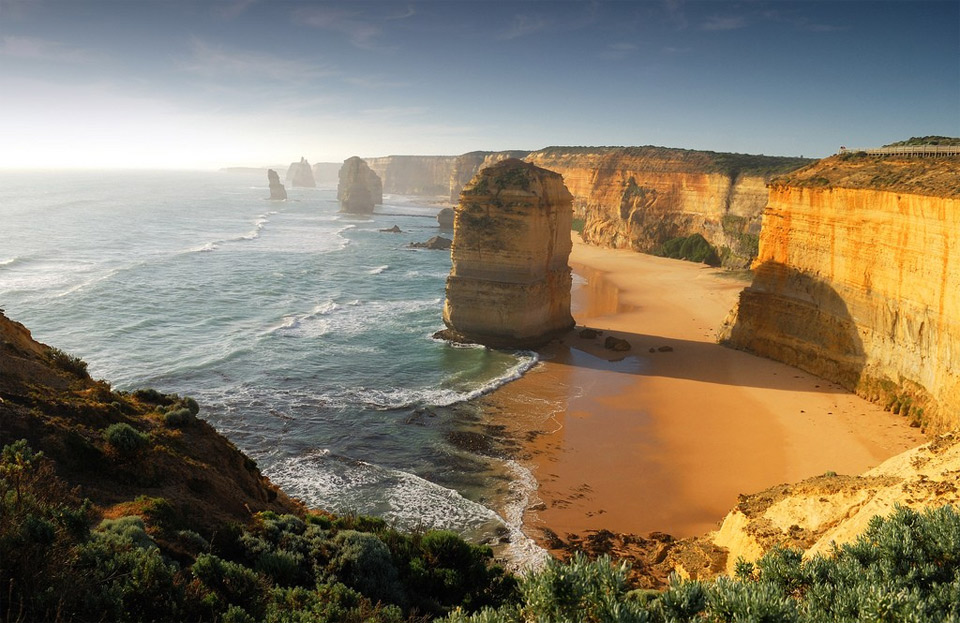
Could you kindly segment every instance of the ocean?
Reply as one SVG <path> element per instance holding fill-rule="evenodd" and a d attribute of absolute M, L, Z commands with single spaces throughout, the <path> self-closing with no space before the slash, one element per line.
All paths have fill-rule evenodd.
<path fill-rule="evenodd" d="M 545 555 L 520 529 L 521 515 L 535 483 L 526 469 L 485 441 L 485 417 L 477 398 L 524 373 L 538 362 L 536 354 L 451 345 L 430 337 L 440 328 L 445 280 L 450 267 L 449 252 L 408 248 L 439 233 L 435 216 L 439 208 L 419 198 L 389 195 L 371 218 L 339 214 L 335 188 L 288 188 L 288 201 L 270 202 L 265 172 L 128 172 L 0 171 L 0 309 L 29 328 L 36 339 L 85 359 L 92 375 L 124 391 L 147 387 L 194 397 L 202 405 L 201 416 L 253 458 L 268 477 L 311 506 L 336 512 L 374 514 L 403 529 L 452 528 L 474 542 L 506 543 L 501 555 L 522 568 Z M 380 232 L 397 224 L 403 233 Z"/>

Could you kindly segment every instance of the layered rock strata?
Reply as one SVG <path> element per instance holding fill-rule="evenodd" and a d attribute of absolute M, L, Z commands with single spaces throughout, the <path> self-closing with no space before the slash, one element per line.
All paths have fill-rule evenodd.
<path fill-rule="evenodd" d="M 570 311 L 571 272 L 567 262 L 572 247 L 570 236 L 572 215 L 571 198 L 561 175 L 515 159 L 509 159 L 480 171 L 462 191 L 455 215 L 452 267 L 447 282 L 443 318 L 448 329 L 440 334 L 448 339 L 478 343 L 494 347 L 532 347 L 546 342 L 554 336 L 575 326 Z"/>
<path fill-rule="evenodd" d="M 727 344 L 784 362 L 836 382 L 870 400 L 880 402 L 933 433 L 960 427 L 960 254 L 953 251 L 960 234 L 960 159 L 921 164 L 888 162 L 871 164 L 873 188 L 849 188 L 830 185 L 850 183 L 865 163 L 832 158 L 772 185 L 762 228 L 754 281 L 741 295 L 738 307 L 726 321 L 721 337 Z M 939 189 L 946 196 L 906 193 L 911 187 L 928 192 Z M 919 172 L 923 176 L 911 185 L 909 177 Z M 884 179 L 896 185 L 897 190 L 887 190 Z"/>
<path fill-rule="evenodd" d="M 382 203 L 383 187 L 380 179 L 375 172 L 368 167 L 366 162 L 358 157 L 354 156 L 345 160 L 340 170 L 337 198 L 341 204 L 341 211 L 356 214 L 372 214 L 375 205 Z"/>
<path fill-rule="evenodd" d="M 308 161 L 302 157 L 300 161 L 292 163 L 288 169 L 286 176 L 287 183 L 294 187 L 316 187 L 316 183 L 313 175 L 313 171 Z"/>
<path fill-rule="evenodd" d="M 267 174 L 271 200 L 287 200 L 287 194 L 284 186 L 280 181 L 278 173 L 272 169 L 268 169 Z"/>
<path fill-rule="evenodd" d="M 762 212 L 767 200 L 766 183 L 774 173 L 797 168 L 810 160 L 649 147 L 593 148 L 553 147 L 531 153 L 525 160 L 561 174 L 574 198 L 574 214 L 583 221 L 582 237 L 587 242 L 600 246 L 653 252 L 667 240 L 701 234 L 716 250 L 724 266 L 746 267 L 756 255 Z"/>

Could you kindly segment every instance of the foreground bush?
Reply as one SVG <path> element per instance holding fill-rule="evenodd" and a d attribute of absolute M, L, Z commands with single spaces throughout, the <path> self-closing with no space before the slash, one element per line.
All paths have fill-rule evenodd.
<path fill-rule="evenodd" d="M 22 441 L 3 448 L 0 458 L 0 621 L 180 621 L 302 623 L 427 621 L 441 616 L 451 623 L 589 622 L 594 623 L 754 622 L 759 623 L 960 622 L 960 515 L 952 506 L 920 513 L 899 507 L 889 518 L 875 518 L 856 543 L 836 549 L 832 556 L 805 560 L 798 550 L 773 550 L 754 564 L 740 562 L 736 577 L 706 582 L 674 580 L 664 592 L 630 591 L 626 564 L 614 565 L 607 557 L 592 561 L 578 554 L 568 563 L 552 561 L 541 571 L 518 580 L 492 563 L 490 548 L 469 545 L 452 532 L 400 533 L 376 518 L 258 514 L 250 526 L 226 526 L 208 538 L 180 527 L 163 498 L 139 498 L 143 517 L 123 517 L 95 523 L 89 503 L 80 501 L 56 476 L 52 462 Z M 192 555 L 181 548 L 192 543 Z"/>

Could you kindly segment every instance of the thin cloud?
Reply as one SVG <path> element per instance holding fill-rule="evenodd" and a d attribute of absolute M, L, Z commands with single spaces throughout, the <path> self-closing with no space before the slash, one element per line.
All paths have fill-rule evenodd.
<path fill-rule="evenodd" d="M 678 30 L 682 30 L 688 28 L 688 21 L 684 9 L 684 0 L 664 0 L 663 5 L 667 20 L 671 24 Z"/>
<path fill-rule="evenodd" d="M 540 16 L 530 16 L 523 14 L 517 14 L 513 19 L 510 25 L 498 37 L 499 39 L 510 40 L 530 35 L 544 30 L 547 24 L 545 19 Z"/>
<path fill-rule="evenodd" d="M 0 42 L 0 56 L 25 60 L 35 60 L 50 61 L 69 64 L 93 64 L 96 60 L 96 55 L 84 50 L 71 47 L 56 41 L 26 36 L 4 36 Z"/>
<path fill-rule="evenodd" d="M 625 42 L 609 44 L 599 55 L 601 58 L 609 60 L 620 60 L 633 55 L 639 48 L 636 44 Z"/>
<path fill-rule="evenodd" d="M 298 82 L 336 75 L 338 72 L 330 66 L 277 56 L 272 54 L 244 51 L 230 50 L 195 39 L 192 43 L 192 56 L 181 65 L 182 69 L 188 72 L 209 77 L 228 76 L 250 78 L 258 78 L 264 81 Z"/>
<path fill-rule="evenodd" d="M 340 8 L 322 6 L 302 9 L 295 12 L 295 18 L 302 23 L 317 28 L 338 32 L 346 36 L 353 46 L 363 49 L 379 49 L 377 42 L 383 31 L 379 25 L 355 12 L 349 12 Z"/>
<path fill-rule="evenodd" d="M 740 29 L 747 26 L 747 22 L 745 18 L 741 16 L 730 16 L 724 17 L 718 16 L 714 16 L 709 18 L 701 24 L 700 29 L 706 31 L 727 31 Z"/>

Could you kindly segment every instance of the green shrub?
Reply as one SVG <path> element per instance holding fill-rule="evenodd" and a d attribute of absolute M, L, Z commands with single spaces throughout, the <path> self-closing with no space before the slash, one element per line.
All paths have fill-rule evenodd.
<path fill-rule="evenodd" d="M 135 429 L 127 423 L 116 423 L 107 428 L 104 432 L 104 438 L 107 442 L 116 452 L 122 456 L 132 456 L 148 445 L 148 437 Z"/>
<path fill-rule="evenodd" d="M 164 425 L 173 428 L 178 428 L 187 426 L 195 422 L 196 420 L 195 414 L 188 408 L 179 408 L 167 412 L 163 415 Z"/>
<path fill-rule="evenodd" d="M 52 365 L 62 370 L 84 379 L 90 378 L 87 368 L 87 363 L 78 357 L 71 355 L 57 348 L 50 348 L 47 355 Z"/>
<path fill-rule="evenodd" d="M 375 535 L 351 530 L 343 530 L 336 535 L 334 542 L 337 552 L 336 557 L 331 562 L 331 570 L 342 582 L 374 600 L 380 600 L 396 604 L 402 602 L 403 594 L 397 569 L 394 565 L 389 548 Z"/>
<path fill-rule="evenodd" d="M 132 395 L 138 400 L 144 402 L 157 405 L 166 405 L 174 403 L 174 397 L 166 395 L 153 388 L 142 388 L 134 391 Z"/>
<path fill-rule="evenodd" d="M 581 218 L 572 218 L 572 230 L 582 235 L 585 224 L 585 219 Z"/>
<path fill-rule="evenodd" d="M 685 237 L 672 238 L 664 243 L 653 252 L 658 256 L 704 263 L 714 267 L 720 265 L 720 259 L 715 249 L 698 233 Z"/>

